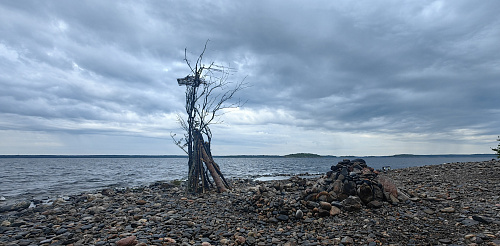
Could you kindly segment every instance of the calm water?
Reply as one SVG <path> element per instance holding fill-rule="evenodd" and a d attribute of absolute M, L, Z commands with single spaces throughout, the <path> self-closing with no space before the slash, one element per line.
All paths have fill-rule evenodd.
<path fill-rule="evenodd" d="M 0 158 L 0 198 L 5 197 L 5 203 L 26 199 L 44 199 L 80 193 L 86 191 L 92 191 L 108 187 L 132 187 L 151 184 L 156 181 L 165 181 L 177 179 L 185 179 L 187 175 L 187 158 Z M 226 178 L 239 177 L 248 178 L 257 176 L 268 175 L 315 173 L 324 173 L 343 158 L 323 158 L 219 158 L 215 160 L 220 166 Z M 408 157 L 365 157 L 367 164 L 375 169 L 379 169 L 383 166 L 390 166 L 394 168 L 399 168 L 457 162 L 481 161 L 493 159 L 494 155 L 485 155 L 483 156 L 442 156 Z"/>

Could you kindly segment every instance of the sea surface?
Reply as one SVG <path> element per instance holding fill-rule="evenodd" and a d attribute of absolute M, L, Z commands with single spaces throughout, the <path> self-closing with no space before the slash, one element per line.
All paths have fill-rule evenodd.
<path fill-rule="evenodd" d="M 135 187 L 148 185 L 157 181 L 186 180 L 187 176 L 187 158 L 152 158 L 143 157 L 139 158 L 0 158 L 0 205 L 25 200 L 45 200 L 88 192 L 111 187 Z M 268 157 L 256 158 L 241 158 L 221 157 L 215 159 L 226 178 L 253 178 L 265 176 L 268 180 L 280 175 L 313 174 L 322 174 L 330 170 L 330 166 L 334 165 L 345 158 L 339 157 L 305 158 L 272 158 Z M 449 155 L 444 156 L 404 156 L 382 157 L 362 157 L 371 168 L 380 169 L 385 166 L 389 166 L 393 169 L 400 168 L 458 162 L 467 162 L 491 160 L 495 155 Z M 358 157 L 349 157 L 353 159 Z"/>

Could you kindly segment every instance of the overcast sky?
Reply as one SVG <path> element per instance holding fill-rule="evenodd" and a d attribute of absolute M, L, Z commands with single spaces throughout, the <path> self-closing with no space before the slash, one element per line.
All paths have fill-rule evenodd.
<path fill-rule="evenodd" d="M 468 1 L 407 1 L 401 0 L 357 1 L 124 1 L 18 1 L 0 1 L 0 154 L 184 154 L 170 139 L 170 133 L 184 133 L 176 121 L 176 114 L 184 115 L 185 86 L 178 86 L 176 79 L 188 75 L 190 71 L 183 60 L 185 47 L 190 60 L 195 60 L 209 39 L 205 60 L 237 69 L 228 80 L 236 82 L 244 80 L 250 86 L 237 94 L 246 104 L 223 115 L 223 124 L 213 126 L 213 155 L 263 154 L 281 155 L 298 152 L 310 152 L 325 155 L 360 155 L 493 153 L 489 147 L 496 147 L 500 126 L 500 0 Z"/>

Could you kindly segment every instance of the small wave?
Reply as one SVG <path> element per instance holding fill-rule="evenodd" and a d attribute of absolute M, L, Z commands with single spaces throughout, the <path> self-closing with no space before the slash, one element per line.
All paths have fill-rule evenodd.
<path fill-rule="evenodd" d="M 89 178 L 82 181 L 84 182 L 88 182 L 93 183 L 102 182 L 103 180 L 99 178 Z"/>

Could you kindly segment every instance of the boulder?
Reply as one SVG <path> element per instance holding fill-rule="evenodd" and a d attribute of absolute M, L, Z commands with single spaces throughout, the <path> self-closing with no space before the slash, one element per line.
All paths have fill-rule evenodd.
<path fill-rule="evenodd" d="M 343 200 L 342 203 L 344 209 L 348 211 L 355 211 L 361 209 L 362 207 L 361 199 L 359 197 L 355 196 L 349 196 L 349 197 Z"/>
<path fill-rule="evenodd" d="M 393 196 L 393 197 L 398 198 L 398 191 L 395 184 L 394 183 L 391 179 L 385 176 L 381 175 L 380 175 L 376 177 L 379 183 L 380 183 L 383 188 L 383 191 L 388 193 Z"/>
<path fill-rule="evenodd" d="M 371 187 L 371 186 L 366 183 L 364 183 L 358 187 L 357 194 L 361 201 L 365 204 L 367 204 L 373 200 L 373 191 Z"/>
<path fill-rule="evenodd" d="M 343 185 L 342 180 L 341 180 L 338 179 L 333 182 L 333 187 L 332 191 L 336 193 L 337 194 L 338 194 L 342 193 L 343 189 Z"/>
<path fill-rule="evenodd" d="M 341 192 L 347 195 L 356 195 L 356 183 L 354 181 L 350 181 L 344 180 L 343 191 Z"/>
<path fill-rule="evenodd" d="M 328 211 L 331 209 L 332 205 L 328 202 L 323 202 L 323 201 L 319 203 L 320 207 L 321 208 L 325 210 L 329 210 Z"/>
<path fill-rule="evenodd" d="M 116 243 L 117 246 L 132 246 L 137 244 L 136 237 L 137 236 L 131 236 L 126 238 L 125 238 L 118 241 Z"/>
<path fill-rule="evenodd" d="M 337 206 L 332 206 L 330 210 L 330 216 L 334 216 L 340 214 L 341 212 L 340 208 L 336 207 Z"/>
<path fill-rule="evenodd" d="M 382 189 L 378 186 L 372 186 L 373 195 L 373 199 L 375 200 L 382 201 L 384 199 L 384 195 Z"/>

